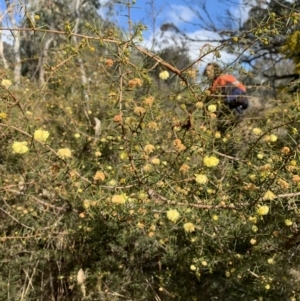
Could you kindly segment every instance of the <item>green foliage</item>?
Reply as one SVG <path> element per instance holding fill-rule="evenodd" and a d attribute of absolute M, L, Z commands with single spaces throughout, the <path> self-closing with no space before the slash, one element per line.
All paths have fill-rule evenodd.
<path fill-rule="evenodd" d="M 62 39 L 50 61 L 45 84 L 41 87 L 23 77 L 20 87 L 11 85 L 11 73 L 2 73 L 0 113 L 0 173 L 1 189 L 0 300 L 235 300 L 239 298 L 246 300 L 285 300 L 289 298 L 299 298 L 299 276 L 298 238 L 299 208 L 299 113 L 300 103 L 297 98 L 264 115 L 249 115 L 240 121 L 229 112 L 218 97 L 211 97 L 195 81 L 198 71 L 191 66 L 184 72 L 132 42 L 142 34 L 139 30 L 132 39 L 118 39 L 112 30 L 102 34 L 99 28 L 88 25 L 88 32 L 75 40 Z M 152 77 L 152 65 L 142 64 L 151 57 L 165 72 Z M 174 73 L 177 79 L 171 86 L 162 84 Z"/>
<path fill-rule="evenodd" d="M 289 36 L 288 37 L 286 43 L 282 48 L 282 53 L 286 55 L 286 57 L 292 59 L 295 64 L 295 70 L 298 74 L 300 71 L 300 66 L 299 49 L 299 45 L 300 31 L 295 31 Z"/>

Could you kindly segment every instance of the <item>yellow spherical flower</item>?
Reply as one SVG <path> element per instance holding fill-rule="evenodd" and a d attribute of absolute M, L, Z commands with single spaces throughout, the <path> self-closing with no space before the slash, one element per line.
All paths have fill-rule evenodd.
<path fill-rule="evenodd" d="M 206 156 L 205 158 L 204 156 L 203 162 L 205 166 L 210 167 L 214 167 L 218 165 L 219 163 L 219 159 L 217 157 L 213 156 Z"/>
<path fill-rule="evenodd" d="M 72 156 L 71 154 L 71 150 L 68 148 L 62 148 L 57 151 L 57 156 L 62 159 L 66 159 L 71 157 Z"/>
<path fill-rule="evenodd" d="M 83 201 L 83 207 L 86 209 L 90 209 L 88 208 L 93 207 L 97 205 L 97 202 L 96 201 L 88 200 L 87 199 Z"/>
<path fill-rule="evenodd" d="M 292 128 L 292 134 L 297 134 L 298 132 L 299 131 L 295 128 Z"/>
<path fill-rule="evenodd" d="M 136 88 L 137 86 L 140 87 L 142 86 L 143 82 L 140 78 L 134 78 L 128 81 L 128 86 L 131 88 Z"/>
<path fill-rule="evenodd" d="M 212 218 L 214 221 L 218 221 L 218 219 L 219 219 L 217 215 L 213 215 Z"/>
<path fill-rule="evenodd" d="M 292 181 L 296 183 L 300 183 L 300 176 L 298 175 L 293 175 L 292 177 Z"/>
<path fill-rule="evenodd" d="M 190 265 L 190 270 L 194 271 L 198 270 L 197 269 L 195 265 Z"/>
<path fill-rule="evenodd" d="M 153 158 L 151 161 L 151 163 L 155 165 L 159 165 L 160 163 L 160 159 L 158 158 Z"/>
<path fill-rule="evenodd" d="M 257 232 L 258 231 L 258 227 L 255 225 L 254 224 L 251 228 L 253 232 Z"/>
<path fill-rule="evenodd" d="M 29 150 L 28 145 L 27 147 L 28 143 L 26 141 L 18 142 L 17 141 L 12 144 L 13 153 L 18 154 L 24 154 L 28 152 Z"/>
<path fill-rule="evenodd" d="M 184 224 L 183 227 L 185 231 L 185 232 L 190 233 L 195 231 L 195 227 L 193 223 L 188 222 Z"/>
<path fill-rule="evenodd" d="M 102 154 L 100 151 L 96 151 L 94 154 L 96 157 L 100 157 Z"/>
<path fill-rule="evenodd" d="M 126 151 L 122 151 L 119 155 L 119 158 L 122 160 L 127 160 L 129 156 L 127 152 Z"/>
<path fill-rule="evenodd" d="M 178 138 L 174 140 L 173 144 L 175 147 L 176 151 L 181 152 L 185 150 L 186 148 L 186 146 L 182 143 L 180 139 L 179 140 Z"/>
<path fill-rule="evenodd" d="M 109 181 L 108 184 L 108 185 L 113 187 L 117 185 L 117 181 L 113 179 Z"/>
<path fill-rule="evenodd" d="M 285 154 L 283 155 L 288 155 L 290 153 L 291 149 L 289 147 L 285 146 L 281 149 L 281 153 Z"/>
<path fill-rule="evenodd" d="M 148 233 L 149 238 L 150 237 L 153 237 L 155 234 L 156 233 L 152 231 Z"/>
<path fill-rule="evenodd" d="M 208 265 L 207 261 L 203 261 L 201 262 L 202 266 L 207 266 Z"/>
<path fill-rule="evenodd" d="M 107 67 L 112 67 L 114 63 L 115 62 L 111 59 L 109 58 L 104 61 L 106 62 L 104 62 Z"/>
<path fill-rule="evenodd" d="M 146 109 L 142 107 L 138 106 L 134 108 L 134 112 L 135 114 L 140 116 L 144 114 L 146 111 Z"/>
<path fill-rule="evenodd" d="M 34 133 L 34 139 L 39 141 L 42 142 L 46 142 L 47 138 L 48 140 L 49 135 L 50 135 L 48 131 L 42 130 L 38 129 L 40 130 L 36 130 Z"/>
<path fill-rule="evenodd" d="M 184 163 L 183 163 L 180 168 L 179 171 L 182 173 L 187 173 L 189 171 L 190 167 L 190 166 Z"/>
<path fill-rule="evenodd" d="M 267 215 L 269 211 L 269 207 L 265 205 L 261 206 L 259 205 L 257 208 L 256 212 L 257 214 L 262 216 L 263 215 Z"/>
<path fill-rule="evenodd" d="M 270 285 L 268 283 L 265 287 L 266 290 L 269 290 L 270 289 Z"/>
<path fill-rule="evenodd" d="M 260 154 L 257 154 L 257 158 L 259 159 L 263 159 L 264 155 L 262 153 L 258 153 Z"/>
<path fill-rule="evenodd" d="M 267 200 L 271 201 L 275 199 L 276 197 L 276 195 L 271 191 L 269 190 L 264 194 L 263 199 L 263 200 Z"/>
<path fill-rule="evenodd" d="M 215 134 L 215 138 L 217 139 L 221 138 L 221 134 L 218 130 Z"/>
<path fill-rule="evenodd" d="M 195 174 L 195 180 L 197 183 L 202 185 L 207 183 L 208 181 L 208 179 L 206 175 L 204 174 Z"/>
<path fill-rule="evenodd" d="M 149 172 L 153 170 L 153 166 L 150 164 L 145 164 L 143 167 L 143 171 L 145 172 Z"/>
<path fill-rule="evenodd" d="M 121 194 L 119 195 L 114 195 L 111 200 L 112 203 L 119 204 L 125 204 L 127 199 L 127 196 L 125 194 Z"/>
<path fill-rule="evenodd" d="M 257 241 L 255 239 L 251 239 L 250 242 L 251 245 L 255 245 Z"/>
<path fill-rule="evenodd" d="M 286 227 L 287 226 L 291 226 L 293 223 L 290 219 L 286 219 L 285 222 Z"/>
<path fill-rule="evenodd" d="M 179 218 L 180 216 L 179 212 L 175 209 L 171 209 L 167 211 L 167 218 L 171 221 L 175 223 Z"/>
<path fill-rule="evenodd" d="M 267 264 L 274 264 L 274 258 L 268 258 L 267 262 L 269 263 Z"/>
<path fill-rule="evenodd" d="M 94 180 L 97 181 L 101 181 L 101 182 L 105 180 L 105 174 L 101 171 L 97 171 L 94 176 Z"/>
<path fill-rule="evenodd" d="M 155 122 L 151 121 L 153 122 L 149 122 L 147 125 L 147 126 L 149 129 L 158 130 L 159 129 L 159 125 Z"/>
<path fill-rule="evenodd" d="M 145 104 L 149 106 L 150 108 L 152 106 L 154 101 L 154 97 L 152 96 L 148 96 L 150 97 L 145 98 L 144 103 Z"/>
<path fill-rule="evenodd" d="M 270 136 L 270 141 L 272 142 L 276 142 L 278 137 L 276 135 L 272 134 Z"/>
<path fill-rule="evenodd" d="M 217 106 L 213 104 L 212 104 L 210 105 L 209 105 L 207 109 L 208 109 L 209 112 L 213 113 L 217 111 Z"/>
<path fill-rule="evenodd" d="M 197 102 L 195 105 L 197 109 L 199 109 L 203 108 L 204 105 L 203 102 Z"/>
<path fill-rule="evenodd" d="M 255 215 L 254 217 L 250 216 L 248 219 L 250 222 L 255 223 L 257 222 L 257 218 Z"/>
<path fill-rule="evenodd" d="M 137 228 L 142 229 L 146 228 L 145 227 L 145 225 L 143 223 L 139 222 L 137 224 Z"/>
<path fill-rule="evenodd" d="M 258 136 L 262 134 L 262 130 L 259 128 L 253 128 L 252 133 L 253 131 L 253 134 Z"/>
<path fill-rule="evenodd" d="M 7 114 L 3 112 L 0 112 L 0 121 L 2 119 L 6 119 L 7 118 Z"/>
<path fill-rule="evenodd" d="M 279 179 L 278 178 L 277 183 L 281 189 L 286 190 L 290 188 L 290 184 L 284 180 L 283 179 Z"/>
<path fill-rule="evenodd" d="M 1 82 L 1 85 L 5 87 L 7 90 L 12 84 L 12 82 L 11 81 L 7 79 L 3 79 Z"/>
<path fill-rule="evenodd" d="M 159 77 L 160 79 L 165 80 L 169 78 L 169 72 L 167 71 L 162 71 L 161 73 L 160 71 Z"/>
<path fill-rule="evenodd" d="M 155 147 L 154 145 L 148 144 L 146 146 L 145 144 L 144 151 L 144 152 L 148 155 L 154 151 Z"/>

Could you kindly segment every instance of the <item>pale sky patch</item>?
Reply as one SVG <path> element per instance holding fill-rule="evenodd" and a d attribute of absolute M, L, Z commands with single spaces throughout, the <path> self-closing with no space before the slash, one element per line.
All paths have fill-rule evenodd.
<path fill-rule="evenodd" d="M 230 54 L 226 52 L 221 50 L 220 53 L 221 57 L 217 58 L 213 53 L 207 54 L 208 50 L 216 47 L 221 44 L 216 41 L 222 38 L 217 33 L 204 30 L 198 30 L 191 33 L 185 35 L 191 39 L 206 40 L 204 41 L 186 41 L 180 34 L 167 31 L 162 33 L 160 30 L 156 33 L 155 40 L 155 46 L 150 50 L 155 51 L 159 51 L 166 48 L 187 45 L 188 45 L 188 54 L 191 60 L 191 61 L 195 61 L 201 57 L 203 57 L 198 65 L 201 70 L 206 64 L 213 61 L 217 62 L 221 64 L 228 64 L 233 61 L 237 58 L 237 54 Z M 153 35 L 148 38 L 140 45 L 146 48 L 151 48 L 153 39 Z"/>
<path fill-rule="evenodd" d="M 188 7 L 183 5 L 171 5 L 171 8 L 164 18 L 166 23 L 167 22 L 170 23 L 175 23 L 173 24 L 178 26 L 178 25 L 183 23 L 185 22 L 189 22 L 196 18 L 196 16 L 194 12 Z"/>

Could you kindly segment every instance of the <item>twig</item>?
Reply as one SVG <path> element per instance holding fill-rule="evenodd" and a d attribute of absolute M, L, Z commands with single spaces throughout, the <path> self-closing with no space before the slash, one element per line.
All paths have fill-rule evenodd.
<path fill-rule="evenodd" d="M 201 209 L 227 209 L 236 210 L 237 208 L 232 204 L 227 206 L 225 205 L 208 205 L 189 203 L 185 203 L 174 201 L 172 201 L 158 194 L 158 193 L 151 189 L 149 189 L 148 192 L 149 197 L 155 200 L 156 198 L 156 200 L 165 202 L 169 204 L 174 204 L 180 206 L 188 206 Z M 199 199 L 194 195 L 194 199 L 197 200 Z"/>
<path fill-rule="evenodd" d="M 233 157 L 219 152 L 214 150 L 213 152 L 223 157 L 230 159 L 231 160 L 240 161 L 242 160 L 236 157 Z"/>
<path fill-rule="evenodd" d="M 46 207 L 47 207 L 58 210 L 59 211 L 65 212 L 68 211 L 68 208 L 64 207 L 61 207 L 53 205 L 41 200 L 38 198 L 34 196 L 31 196 L 36 202 Z M 18 195 L 23 195 L 23 193 L 19 191 L 11 189 L 5 189 L 6 191 L 11 192 Z M 72 210 L 77 213 L 78 213 L 78 210 L 74 209 Z"/>
<path fill-rule="evenodd" d="M 24 224 L 19 221 L 13 216 L 5 210 L 4 209 L 0 207 L 0 210 L 10 217 L 10 218 L 16 222 L 21 225 L 25 228 L 32 230 L 33 230 L 35 229 Z"/>
<path fill-rule="evenodd" d="M 280 194 L 275 197 L 276 198 L 288 198 L 298 196 L 300 196 L 300 192 L 296 192 L 298 193 L 294 193 Z"/>
<path fill-rule="evenodd" d="M 247 271 L 252 275 L 257 278 L 260 278 L 258 275 L 248 269 Z"/>

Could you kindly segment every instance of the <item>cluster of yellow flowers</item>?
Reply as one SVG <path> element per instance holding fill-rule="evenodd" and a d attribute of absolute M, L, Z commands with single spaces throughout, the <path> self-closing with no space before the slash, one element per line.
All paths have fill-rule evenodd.
<path fill-rule="evenodd" d="M 28 152 L 29 151 L 28 142 L 26 141 L 14 141 L 12 145 L 12 149 L 14 154 L 24 154 Z M 40 130 L 36 130 L 34 133 L 33 138 L 38 141 L 42 142 L 46 142 L 49 136 L 49 132 L 48 131 Z"/>
<path fill-rule="evenodd" d="M 180 217 L 180 213 L 175 209 L 171 209 L 167 211 L 167 217 L 171 222 L 176 223 L 179 219 Z M 195 231 L 195 229 L 196 229 L 194 224 L 190 222 L 187 222 L 183 224 L 183 228 L 186 233 L 191 233 Z"/>

